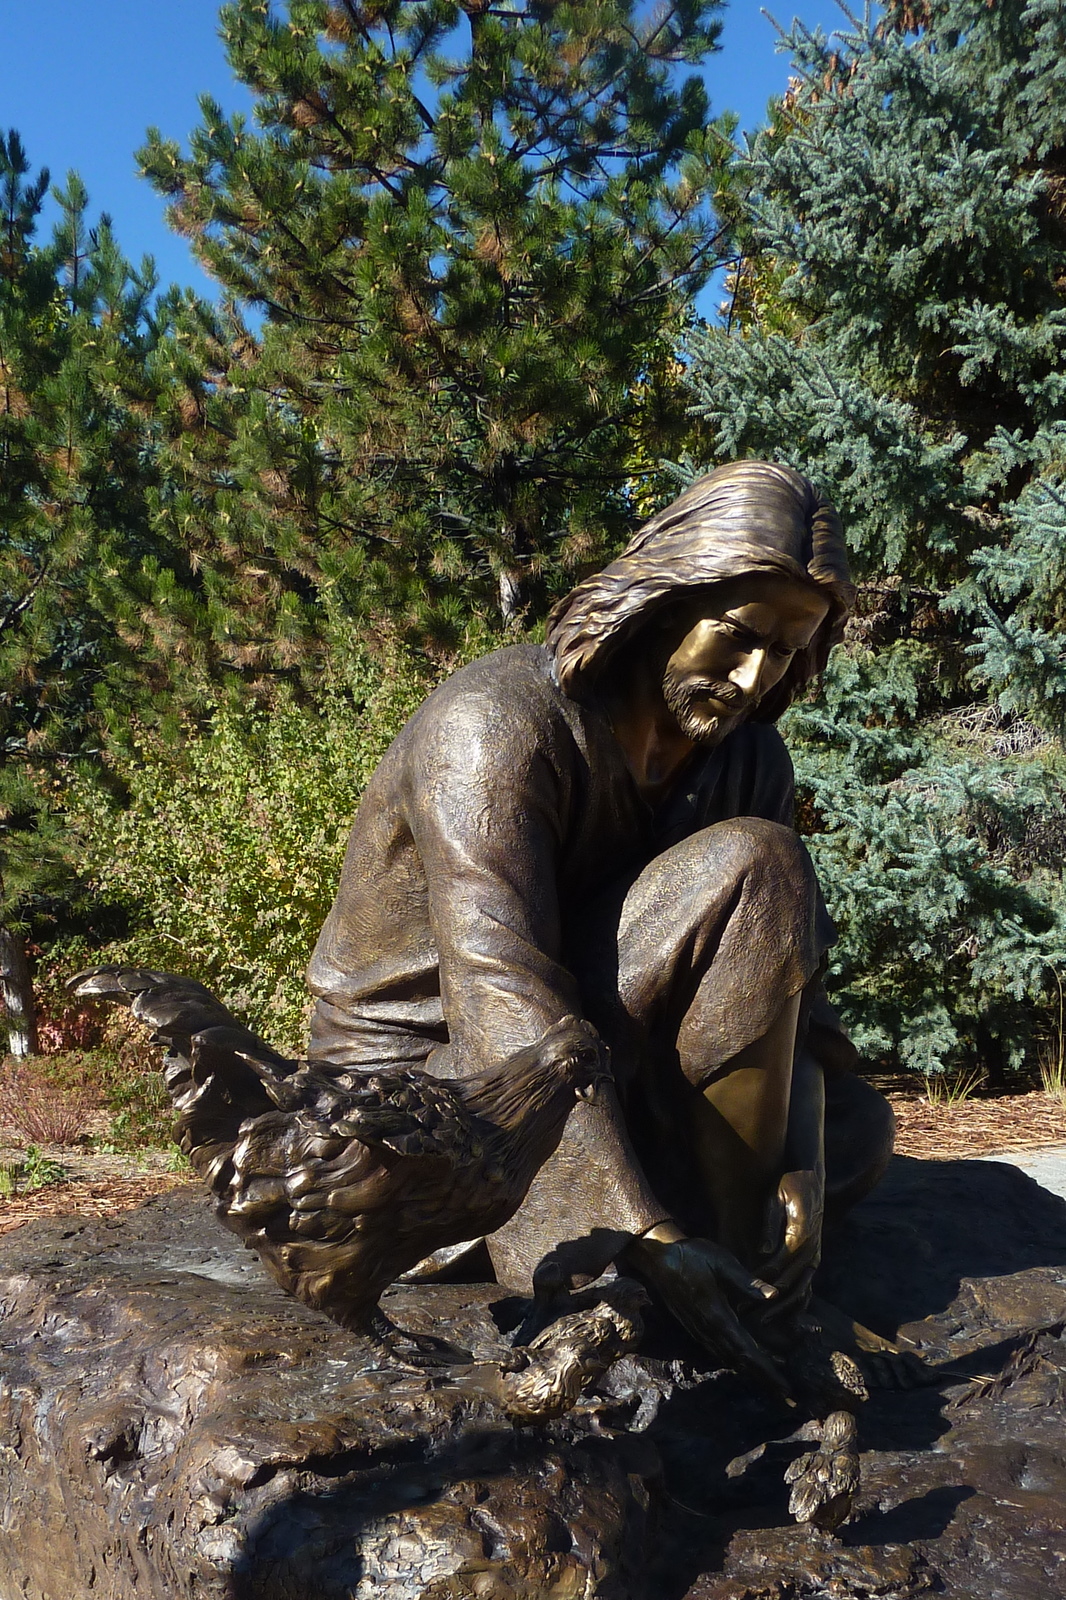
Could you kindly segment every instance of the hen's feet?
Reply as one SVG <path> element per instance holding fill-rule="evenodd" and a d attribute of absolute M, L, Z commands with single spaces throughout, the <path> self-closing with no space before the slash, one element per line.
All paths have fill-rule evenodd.
<path fill-rule="evenodd" d="M 377 1310 L 366 1333 L 372 1344 L 393 1363 L 411 1370 L 443 1368 L 473 1363 L 473 1356 L 471 1352 L 437 1336 L 402 1329 L 381 1312 Z"/>

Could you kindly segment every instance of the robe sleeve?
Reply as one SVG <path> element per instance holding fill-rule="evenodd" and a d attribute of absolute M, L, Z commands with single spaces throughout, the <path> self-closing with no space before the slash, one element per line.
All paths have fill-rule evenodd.
<path fill-rule="evenodd" d="M 498 701 L 472 695 L 456 702 L 419 743 L 408 768 L 407 817 L 427 878 L 431 924 L 438 951 L 442 1001 L 450 1043 L 433 1057 L 434 1069 L 459 1077 L 501 1062 L 509 1054 L 532 1043 L 565 1014 L 581 1015 L 578 985 L 560 959 L 559 861 L 577 772 L 565 729 L 545 725 L 543 718 L 513 705 L 503 726 Z M 607 1089 L 591 1104 L 574 1108 L 552 1171 L 567 1163 L 571 1186 L 565 1199 L 556 1189 L 544 1215 L 539 1215 L 535 1194 L 515 1225 L 528 1236 L 529 1264 L 557 1242 L 572 1205 L 585 1226 L 619 1242 L 662 1221 L 668 1213 L 650 1189 L 630 1143 L 614 1093 Z"/>
<path fill-rule="evenodd" d="M 534 1042 L 563 1015 L 579 1012 L 577 985 L 560 960 L 561 933 L 557 873 L 572 784 L 558 733 L 532 714 L 506 716 L 488 697 L 471 695 L 453 702 L 445 716 L 429 727 L 408 760 L 406 817 L 427 879 L 430 923 L 439 958 L 441 996 L 453 1051 L 462 1058 L 461 1076 L 491 1065 Z"/>

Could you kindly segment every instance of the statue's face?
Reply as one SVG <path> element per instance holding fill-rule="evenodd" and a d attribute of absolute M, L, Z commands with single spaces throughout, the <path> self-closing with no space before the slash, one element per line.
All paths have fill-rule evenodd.
<path fill-rule="evenodd" d="M 679 626 L 685 630 L 668 657 L 663 675 L 662 691 L 666 704 L 685 736 L 696 743 L 718 744 L 786 673 L 796 652 L 808 647 L 828 613 L 829 604 L 813 586 L 772 573 L 749 574 L 717 585 L 702 602 L 696 601 Z"/>

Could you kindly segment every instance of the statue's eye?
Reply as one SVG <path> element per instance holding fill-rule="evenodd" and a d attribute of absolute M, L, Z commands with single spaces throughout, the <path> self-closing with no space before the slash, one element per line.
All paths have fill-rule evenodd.
<path fill-rule="evenodd" d="M 725 632 L 731 639 L 749 648 L 756 648 L 761 641 L 758 636 L 742 624 L 725 620 L 722 625 Z"/>

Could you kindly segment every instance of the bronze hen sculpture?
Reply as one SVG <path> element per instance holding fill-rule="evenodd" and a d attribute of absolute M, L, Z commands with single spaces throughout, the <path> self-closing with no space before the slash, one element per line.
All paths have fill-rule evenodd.
<path fill-rule="evenodd" d="M 456 1083 L 414 1069 L 360 1070 L 287 1060 L 248 1030 L 201 984 L 172 974 L 128 967 L 98 967 L 78 974 L 68 986 L 75 996 L 124 1003 L 167 1047 L 165 1082 L 178 1115 L 174 1137 L 213 1192 L 218 1218 L 252 1247 L 284 1290 L 393 1354 L 423 1364 L 464 1354 L 436 1339 L 399 1330 L 378 1307 L 379 1296 L 398 1276 L 437 1249 L 494 1232 L 517 1212 L 538 1170 L 556 1148 L 577 1097 L 591 1097 L 606 1071 L 605 1051 L 591 1026 L 570 1016 L 495 1068 Z"/>

